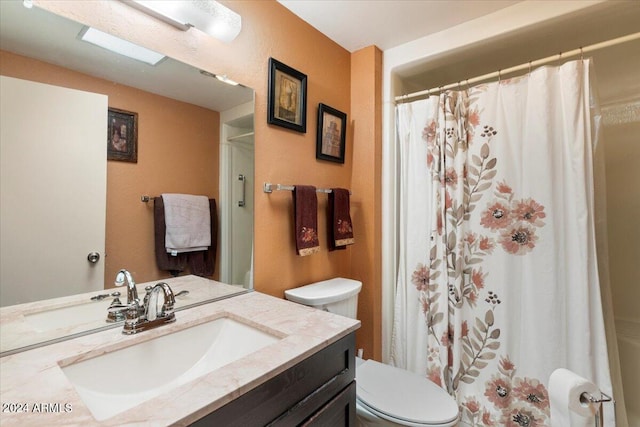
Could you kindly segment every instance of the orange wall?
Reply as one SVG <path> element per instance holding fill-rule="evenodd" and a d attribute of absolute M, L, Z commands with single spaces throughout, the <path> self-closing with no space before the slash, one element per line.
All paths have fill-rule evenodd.
<path fill-rule="evenodd" d="M 146 204 L 139 201 L 142 194 L 154 196 L 166 192 L 201 194 L 218 198 L 219 128 L 219 113 L 204 108 L 174 100 L 72 71 L 67 69 L 0 50 L 0 72 L 4 75 L 81 90 L 104 94 L 109 97 L 109 106 L 138 113 L 138 163 L 107 161 L 107 193 L 105 287 L 113 287 L 113 279 L 120 268 L 129 268 L 137 281 L 142 282 L 170 276 L 157 269 L 154 254 L 153 227 L 153 202 Z"/>
<path fill-rule="evenodd" d="M 379 148 L 379 97 L 374 105 L 369 94 L 362 93 L 363 98 L 359 99 L 359 91 L 379 90 L 381 83 L 379 72 L 380 53 L 351 54 L 303 21 L 274 0 L 221 1 L 242 16 L 242 31 L 232 43 L 221 42 L 193 29 L 183 33 L 119 2 L 110 1 L 72 2 L 60 0 L 34 0 L 34 4 L 168 55 L 181 61 L 216 74 L 226 74 L 235 80 L 255 89 L 255 228 L 254 281 L 256 290 L 282 298 L 284 290 L 310 282 L 337 276 L 352 277 L 356 275 L 366 281 L 360 312 L 364 314 L 362 334 L 358 335 L 358 347 L 364 347 L 366 357 L 380 354 L 379 339 L 380 309 L 378 291 L 380 276 L 380 252 L 378 216 L 380 163 Z M 345 187 L 353 190 L 354 228 L 356 244 L 344 251 L 328 252 L 326 238 L 326 196 L 319 194 L 319 231 L 322 252 L 306 257 L 296 257 L 293 234 L 291 194 L 287 192 L 262 193 L 262 182 L 290 184 L 310 184 L 319 187 Z M 303 134 L 267 124 L 267 85 L 269 56 L 274 58 L 308 75 L 307 132 Z M 347 135 L 346 159 L 344 164 L 315 160 L 317 109 L 320 102 L 347 113 L 349 124 Z M 361 73 L 367 81 L 359 86 Z M 359 56 L 363 59 L 352 69 Z M 360 108 L 367 109 L 360 115 Z"/>
<path fill-rule="evenodd" d="M 351 273 L 352 278 L 362 281 L 363 285 L 359 300 L 358 316 L 363 325 L 357 334 L 357 347 L 364 349 L 364 357 L 381 360 L 381 263 L 381 173 L 382 151 L 382 127 L 381 122 L 382 100 L 381 80 L 382 72 L 382 52 L 377 48 L 372 46 L 353 53 L 351 65 L 351 91 L 352 123 L 354 144 L 353 155 L 354 159 L 352 187 L 354 195 L 353 200 L 352 222 L 359 225 L 358 241 L 353 247 Z"/>

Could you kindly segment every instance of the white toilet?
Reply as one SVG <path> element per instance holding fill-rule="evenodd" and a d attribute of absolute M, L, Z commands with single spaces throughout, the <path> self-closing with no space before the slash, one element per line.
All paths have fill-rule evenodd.
<path fill-rule="evenodd" d="M 392 427 L 396 426 L 421 427 L 447 427 L 456 425 L 459 417 L 459 411 L 456 401 L 444 390 L 423 376 L 371 360 L 356 359 L 356 381 L 357 395 L 356 406 L 358 425 L 366 427 Z M 288 300 L 356 319 L 357 309 L 357 299 L 362 285 L 359 281 L 341 278 L 336 278 L 284 291 Z"/>

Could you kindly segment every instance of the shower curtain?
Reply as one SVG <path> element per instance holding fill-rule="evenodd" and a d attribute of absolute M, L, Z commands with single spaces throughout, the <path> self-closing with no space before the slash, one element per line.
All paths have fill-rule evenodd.
<path fill-rule="evenodd" d="M 391 358 L 393 364 L 424 374 L 457 398 L 463 424 L 475 426 L 550 426 L 548 378 L 556 368 L 565 367 L 593 381 L 606 393 L 612 395 L 595 248 L 592 156 L 594 145 L 590 105 L 589 60 L 581 60 L 535 70 L 526 76 L 444 93 L 397 107 L 397 128 L 400 157 L 400 247 Z M 607 410 L 605 426 L 614 426 L 612 410 Z"/>

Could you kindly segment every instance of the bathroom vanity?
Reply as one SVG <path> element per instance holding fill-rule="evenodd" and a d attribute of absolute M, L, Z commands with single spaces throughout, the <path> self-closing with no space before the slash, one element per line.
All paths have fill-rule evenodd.
<path fill-rule="evenodd" d="M 133 335 L 124 335 L 120 327 L 46 345 L 0 358 L 0 393 L 2 404 L 0 422 L 3 426 L 48 425 L 189 425 L 252 426 L 275 425 L 354 425 L 355 416 L 354 349 L 354 334 L 359 325 L 358 321 L 255 292 L 250 292 L 227 299 L 196 306 L 176 313 L 176 322 Z"/>
<path fill-rule="evenodd" d="M 351 426 L 355 426 L 355 401 L 356 397 L 354 355 L 355 335 L 352 333 L 295 365 L 212 413 L 192 424 L 200 427 L 213 426 L 239 427 L 254 426 Z"/>

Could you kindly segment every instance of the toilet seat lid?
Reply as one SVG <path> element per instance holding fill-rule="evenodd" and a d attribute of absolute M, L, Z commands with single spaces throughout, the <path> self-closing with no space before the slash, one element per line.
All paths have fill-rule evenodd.
<path fill-rule="evenodd" d="M 362 282 L 351 279 L 341 278 L 334 278 L 328 280 L 322 281 L 291 289 L 285 290 L 285 298 L 290 301 L 309 306 L 319 306 L 345 300 L 360 293 Z"/>
<path fill-rule="evenodd" d="M 457 419 L 459 414 L 457 403 L 446 391 L 422 376 L 372 360 L 368 360 L 357 367 L 356 376 L 357 396 L 359 401 L 384 418 L 391 420 L 399 420 L 417 424 L 431 425 L 445 424 Z"/>

